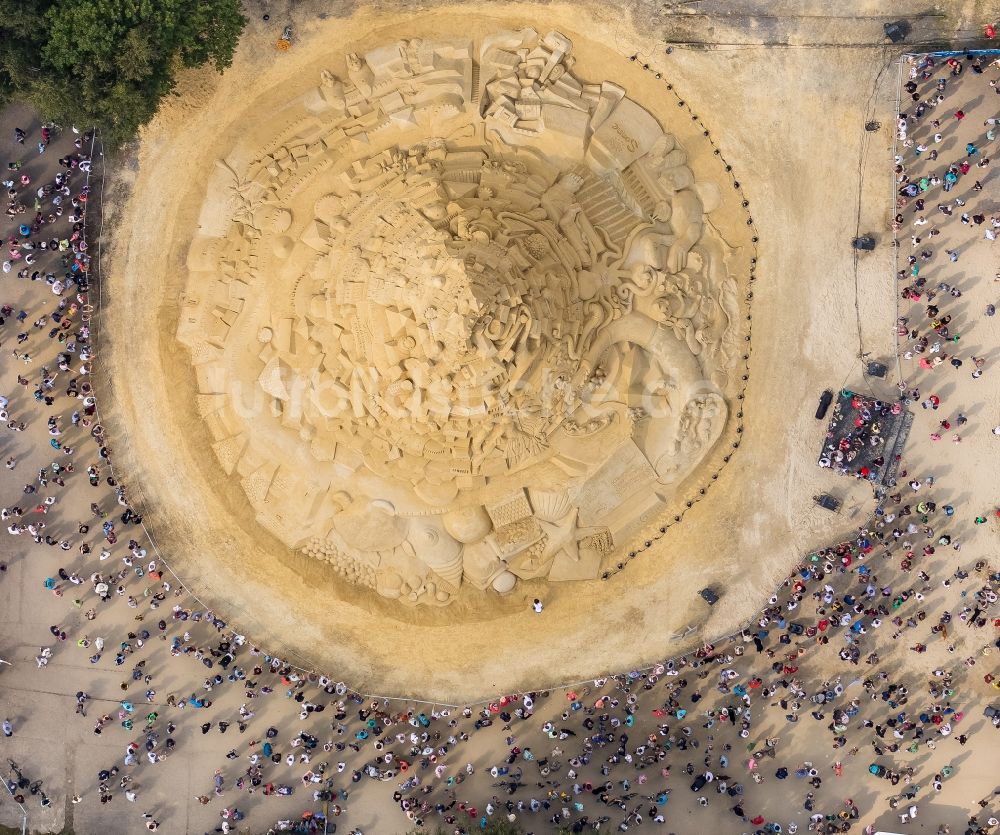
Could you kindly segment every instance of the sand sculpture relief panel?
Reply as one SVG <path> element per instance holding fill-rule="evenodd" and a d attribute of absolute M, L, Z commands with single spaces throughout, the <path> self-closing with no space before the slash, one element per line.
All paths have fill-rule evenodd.
<path fill-rule="evenodd" d="M 446 605 L 467 585 L 504 594 L 521 579 L 590 580 L 695 476 L 725 427 L 743 343 L 736 281 L 727 268 L 730 251 L 709 220 L 721 197 L 715 184 L 698 182 L 673 134 L 619 85 L 578 74 L 570 39 L 528 30 L 497 32 L 479 42 L 408 40 L 346 57 L 346 72 L 324 72 L 264 147 L 234 149 L 207 184 L 198 233 L 191 246 L 177 337 L 189 350 L 197 377 L 198 405 L 220 466 L 237 481 L 258 523 L 291 548 L 333 564 L 346 578 L 408 604 Z"/>

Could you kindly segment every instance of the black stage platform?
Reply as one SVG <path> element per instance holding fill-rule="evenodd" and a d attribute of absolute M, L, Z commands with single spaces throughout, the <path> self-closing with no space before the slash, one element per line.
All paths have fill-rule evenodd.
<path fill-rule="evenodd" d="M 914 418 L 899 401 L 885 401 L 844 389 L 835 397 L 832 413 L 818 463 L 820 467 L 829 468 L 840 474 L 870 481 L 878 489 L 888 488 L 894 484 L 900 456 Z"/>

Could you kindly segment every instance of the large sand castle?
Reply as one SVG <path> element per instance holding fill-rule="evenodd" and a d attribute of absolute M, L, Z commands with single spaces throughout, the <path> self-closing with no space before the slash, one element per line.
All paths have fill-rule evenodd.
<path fill-rule="evenodd" d="M 588 81 L 577 66 L 572 40 L 558 32 L 498 31 L 477 40 L 400 40 L 346 56 L 345 79 L 325 69 L 312 87 L 254 130 L 244 132 L 207 182 L 182 300 L 177 338 L 190 349 L 199 394 L 196 400 L 221 468 L 240 484 L 253 519 L 287 546 L 334 565 L 346 578 L 406 604 L 447 604 L 465 586 L 509 594 L 519 579 L 593 580 L 644 527 L 660 520 L 674 495 L 700 468 L 725 428 L 743 348 L 738 273 L 746 286 L 747 253 L 728 245 L 706 219 L 722 203 L 718 175 L 698 181 L 674 136 L 613 80 Z"/>

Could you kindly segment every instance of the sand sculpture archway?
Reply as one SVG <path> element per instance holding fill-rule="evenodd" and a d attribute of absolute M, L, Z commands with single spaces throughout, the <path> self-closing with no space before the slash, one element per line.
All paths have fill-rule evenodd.
<path fill-rule="evenodd" d="M 446 605 L 466 586 L 507 594 L 520 579 L 592 580 L 642 528 L 654 522 L 699 469 L 725 428 L 743 339 L 738 286 L 727 265 L 732 252 L 706 218 L 721 203 L 717 185 L 696 180 L 681 144 L 623 86 L 578 74 L 571 41 L 558 32 L 498 31 L 478 40 L 401 40 L 347 57 L 343 79 L 325 70 L 312 89 L 288 105 L 270 142 L 236 145 L 206 184 L 198 232 L 191 245 L 177 334 L 195 366 L 199 407 L 220 466 L 236 481 L 257 522 L 288 547 L 330 564 L 346 578 L 404 603 Z"/>

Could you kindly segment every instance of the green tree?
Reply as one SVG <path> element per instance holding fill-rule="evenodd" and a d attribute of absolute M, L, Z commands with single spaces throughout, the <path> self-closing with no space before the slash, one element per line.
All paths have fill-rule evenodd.
<path fill-rule="evenodd" d="M 154 115 L 161 99 L 173 89 L 177 71 L 182 67 L 194 67 L 209 63 L 220 72 L 230 65 L 245 21 L 238 0 L 0 0 L 0 97 L 24 99 L 36 107 L 45 118 L 101 128 L 109 142 L 116 144 L 129 139 Z"/>
<path fill-rule="evenodd" d="M 46 4 L 38 0 L 0 0 L 0 96 L 4 104 L 17 95 L 20 89 L 40 72 L 39 35 Z"/>

